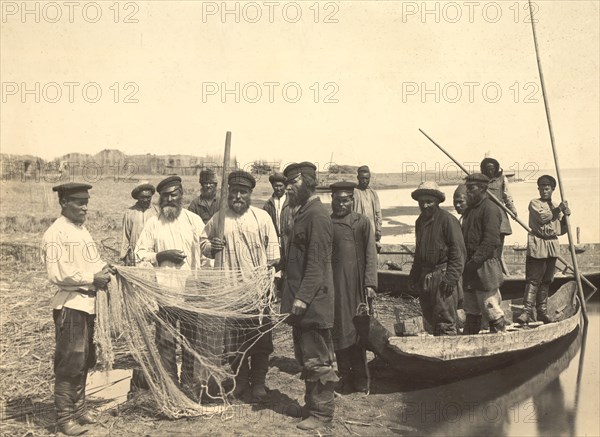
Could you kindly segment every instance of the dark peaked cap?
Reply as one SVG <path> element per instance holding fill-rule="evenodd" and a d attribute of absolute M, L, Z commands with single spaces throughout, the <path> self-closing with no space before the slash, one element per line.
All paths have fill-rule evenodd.
<path fill-rule="evenodd" d="M 58 193 L 59 197 L 67 197 L 81 199 L 86 199 L 90 197 L 88 190 L 92 188 L 92 185 L 81 183 L 77 183 L 72 182 L 54 186 L 52 189 L 53 191 Z"/>
<path fill-rule="evenodd" d="M 245 171 L 241 170 L 237 170 L 232 172 L 228 175 L 228 185 L 239 185 L 247 187 L 253 190 L 256 185 L 256 181 L 254 177 L 249 173 Z"/>
<path fill-rule="evenodd" d="M 182 185 L 182 181 L 180 177 L 176 175 L 171 175 L 161 181 L 157 186 L 157 191 L 160 193 L 165 190 L 172 187 L 177 186 L 181 187 Z"/>
<path fill-rule="evenodd" d="M 337 192 L 348 192 L 353 193 L 354 189 L 356 188 L 356 184 L 352 182 L 346 181 L 340 181 L 332 184 L 328 187 L 331 189 L 332 193 Z"/>
<path fill-rule="evenodd" d="M 286 178 L 282 173 L 278 173 L 278 172 L 269 176 L 269 182 L 272 184 L 276 182 L 281 182 L 285 183 L 286 182 Z"/>
<path fill-rule="evenodd" d="M 485 185 L 489 184 L 490 180 L 486 175 L 479 173 L 475 173 L 468 175 L 466 178 L 466 183 L 467 185 L 472 184 L 485 184 Z"/>
<path fill-rule="evenodd" d="M 152 195 L 154 195 L 155 191 L 156 191 L 154 186 L 152 184 L 148 183 L 144 183 L 137 186 L 132 190 L 131 195 L 134 199 L 137 199 L 138 195 L 143 191 L 151 191 Z"/>
<path fill-rule="evenodd" d="M 199 180 L 202 184 L 202 182 L 206 182 L 211 183 L 209 182 L 217 183 L 218 181 L 217 176 L 214 170 L 210 168 L 204 168 L 206 169 L 202 169 L 199 175 Z"/>
<path fill-rule="evenodd" d="M 305 175 L 313 177 L 311 178 L 316 178 L 316 167 L 313 163 L 309 162 L 302 162 L 300 163 L 293 163 L 287 166 L 284 171 L 284 175 L 286 178 L 286 182 L 291 180 L 295 178 L 299 175 Z"/>

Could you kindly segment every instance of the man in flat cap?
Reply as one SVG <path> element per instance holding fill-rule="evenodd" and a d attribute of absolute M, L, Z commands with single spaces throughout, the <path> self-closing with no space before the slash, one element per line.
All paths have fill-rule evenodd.
<path fill-rule="evenodd" d="M 373 189 L 369 187 L 371 176 L 370 170 L 368 166 L 364 165 L 357 169 L 357 175 L 358 185 L 354 192 L 354 204 L 353 211 L 357 212 L 364 215 L 370 220 L 377 244 L 381 240 L 382 232 L 382 214 L 379 199 L 377 194 Z"/>
<path fill-rule="evenodd" d="M 531 231 L 528 235 L 528 241 L 526 261 L 526 287 L 524 297 L 524 309 L 517 321 L 523 325 L 536 320 L 533 313 L 533 307 L 536 307 L 537 320 L 546 323 L 550 323 L 554 320 L 547 312 L 547 304 L 549 289 L 554 277 L 555 266 L 560 249 L 558 236 L 567 233 L 566 218 L 570 213 L 567 202 L 562 202 L 556 206 L 552 199 L 552 195 L 556 187 L 556 181 L 551 175 L 544 175 L 537 179 L 537 184 L 540 197 L 532 200 L 529 205 L 529 226 Z"/>
<path fill-rule="evenodd" d="M 214 169 L 206 168 L 201 170 L 199 177 L 200 189 L 200 195 L 193 200 L 189 205 L 188 210 L 200 216 L 205 224 L 210 220 L 210 218 L 220 209 L 219 200 L 217 197 L 217 192 L 218 180 Z"/>
<path fill-rule="evenodd" d="M 201 266 L 200 236 L 204 228 L 204 224 L 199 216 L 183 208 L 183 189 L 180 176 L 172 175 L 162 180 L 157 186 L 159 197 L 159 214 L 150 218 L 144 226 L 135 248 L 136 264 L 147 263 L 157 268 L 157 283 L 175 293 L 185 287 L 184 275 L 170 272 L 174 270 L 184 271 L 199 270 Z M 179 320 L 181 334 L 193 348 L 196 344 L 197 328 L 194 318 L 194 313 L 187 313 L 173 306 L 159 306 L 158 315 L 162 322 L 156 325 L 156 343 L 165 372 L 178 384 L 179 380 L 176 356 L 177 339 L 169 332 L 168 324 L 175 328 Z M 199 397 L 200 383 L 195 377 L 195 369 L 199 364 L 195 362 L 193 354 L 182 344 L 181 387 L 188 396 L 195 400 Z"/>
<path fill-rule="evenodd" d="M 136 244 L 141 232 L 149 218 L 158 215 L 158 209 L 156 205 L 152 205 L 151 201 L 155 191 L 155 187 L 149 183 L 145 182 L 132 189 L 131 196 L 138 201 L 126 211 L 123 218 L 123 224 L 122 241 L 120 259 L 124 261 L 125 265 L 134 265 L 135 261 L 134 252 Z"/>
<path fill-rule="evenodd" d="M 333 335 L 334 345 L 338 368 L 341 379 L 337 391 L 347 394 L 355 391 L 369 392 L 369 384 L 365 351 L 358 344 L 358 336 L 353 321 L 359 305 L 375 298 L 377 285 L 377 251 L 374 234 L 369 220 L 363 215 L 352 211 L 353 195 L 356 184 L 352 182 L 340 181 L 329 186 L 332 192 L 332 207 L 333 239 L 332 266 L 335 291 L 335 305 Z"/>
<path fill-rule="evenodd" d="M 295 355 L 302 368 L 301 378 L 305 380 L 305 406 L 302 410 L 303 421 L 296 426 L 304 430 L 315 430 L 332 421 L 334 410 L 334 383 L 338 381 L 334 368 L 335 361 L 332 334 L 334 318 L 334 301 L 335 297 L 331 261 L 331 255 L 333 240 L 333 226 L 329 214 L 315 193 L 317 184 L 316 166 L 308 162 L 289 164 L 284 171 L 288 200 L 292 208 L 298 207 L 286 254 L 285 276 L 283 286 L 281 312 L 291 314 L 286 321 L 293 326 L 293 338 Z"/>
<path fill-rule="evenodd" d="M 434 335 L 457 335 L 458 309 L 459 302 L 462 298 L 462 283 L 461 278 L 465 264 L 466 250 L 460 225 L 457 219 L 450 213 L 440 208 L 439 204 L 445 201 L 445 195 L 434 181 L 427 181 L 421 183 L 417 189 L 411 193 L 411 197 L 418 202 L 421 213 L 416 222 L 416 244 L 414 260 L 409 276 L 410 283 L 413 289 L 418 290 L 420 303 L 424 317 L 432 328 Z"/>
<path fill-rule="evenodd" d="M 463 334 L 470 335 L 480 332 L 482 313 L 489 323 L 490 332 L 503 332 L 507 329 L 504 313 L 500 306 L 502 299 L 499 288 L 503 282 L 502 270 L 499 251 L 501 242 L 500 241 L 501 211 L 487 195 L 488 177 L 479 173 L 468 175 L 466 180 L 467 190 L 467 201 L 468 207 L 463 216 L 462 230 L 467 252 L 467 257 L 463 275 L 464 295 L 464 308 L 466 315 Z"/>
<path fill-rule="evenodd" d="M 217 253 L 222 252 L 214 267 L 238 271 L 251 277 L 259 267 L 269 268 L 278 263 L 280 255 L 277 234 L 270 216 L 264 210 L 251 206 L 252 192 L 256 184 L 254 177 L 248 172 L 238 170 L 230 173 L 228 177 L 228 207 L 225 213 L 223 240 L 219 236 L 218 231 L 219 212 L 212 217 L 206 225 L 201 237 L 202 252 L 209 258 L 216 258 Z M 236 356 L 230 361 L 236 382 L 235 397 L 242 400 L 262 400 L 267 396 L 265 380 L 268 369 L 269 355 L 273 352 L 272 325 L 269 318 L 244 319 L 239 325 L 247 328 L 228 328 L 227 352 L 235 352 Z"/>
<path fill-rule="evenodd" d="M 110 274 L 114 273 L 114 269 L 100 259 L 99 250 L 84 224 L 88 210 L 89 190 L 92 185 L 77 183 L 67 183 L 52 188 L 57 193 L 62 215 L 53 223 L 43 235 L 43 256 L 50 283 L 59 288 L 50 303 L 54 314 L 56 347 L 54 362 L 55 381 L 54 396 L 57 413 L 57 430 L 67 435 L 80 435 L 88 430 L 80 425 L 92 424 L 97 421 L 86 408 L 85 388 L 88 372 L 95 364 L 96 357 L 93 339 L 94 332 L 96 291 L 105 288 L 110 281 Z"/>

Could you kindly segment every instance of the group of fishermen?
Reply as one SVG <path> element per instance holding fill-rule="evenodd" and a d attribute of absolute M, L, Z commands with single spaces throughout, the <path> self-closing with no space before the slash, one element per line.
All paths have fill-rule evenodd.
<path fill-rule="evenodd" d="M 200 195 L 183 209 L 183 185 L 180 177 L 172 174 L 157 185 L 141 184 L 130 193 L 138 202 L 124 213 L 121 258 L 124 264 L 188 270 L 215 268 L 250 272 L 261 266 L 279 271 L 278 285 L 281 297 L 281 313 L 289 314 L 286 320 L 293 328 L 293 345 L 305 385 L 305 404 L 296 415 L 303 418 L 297 428 L 315 431 L 333 420 L 335 390 L 343 393 L 368 391 L 366 356 L 353 323 L 359 305 L 375 298 L 377 287 L 377 252 L 382 233 L 382 217 L 377 193 L 369 186 L 371 175 L 368 166 L 358 168 L 357 183 L 343 181 L 332 184 L 331 213 L 316 194 L 317 176 L 315 164 L 303 162 L 288 165 L 283 172 L 269 177 L 274 192 L 262 209 L 251 206 L 256 180 L 251 174 L 239 169 L 228 174 L 227 207 L 222 209 L 217 195 L 218 177 L 210 168 L 200 172 Z M 416 251 L 410 277 L 412 286 L 419 290 L 423 313 L 437 335 L 458 334 L 457 311 L 462 301 L 467 317 L 462 334 L 479 333 L 482 313 L 486 315 L 491 331 L 503 332 L 506 324 L 499 304 L 502 275 L 500 259 L 502 212 L 488 197 L 491 175 L 471 174 L 455 194 L 455 208 L 463 214 L 462 227 L 454 216 L 438 206 L 446 197 L 435 183 L 425 181 L 412 194 L 422 210 L 416 224 Z M 58 429 L 69 436 L 83 434 L 96 419 L 85 407 L 85 383 L 88 371 L 95 363 L 93 340 L 96 291 L 107 286 L 116 268 L 100 260 L 92 238 L 84 226 L 91 184 L 67 183 L 53 188 L 58 194 L 62 214 L 44 234 L 44 254 L 50 282 L 60 289 L 51 302 L 56 327 L 55 390 Z M 563 214 L 570 213 L 564 203 L 555 208 L 549 197 L 557 184 L 551 176 L 544 176 L 537 180 L 541 197 L 530 204 L 530 233 L 527 269 L 529 303 L 538 295 L 538 319 L 543 318 L 542 296 L 553 273 L 552 257 L 558 254 L 555 242 Z M 253 336 L 242 332 L 242 356 L 230 361 L 237 385 L 232 395 L 241 400 L 264 400 L 268 393 L 264 384 L 273 343 L 268 317 L 251 328 L 263 335 L 257 343 L 243 341 Z M 194 358 L 182 351 L 181 387 L 188 396 L 206 402 L 213 398 L 209 378 L 197 382 Z M 178 381 L 174 340 L 165 327 L 157 326 L 156 340 L 161 360 L 171 377 Z M 177 322 L 184 338 L 197 341 L 198 328 L 164 308 L 159 309 L 161 320 L 176 327 Z M 527 323 L 534 316 L 526 298 Z M 156 191 L 159 195 L 158 208 L 150 202 Z M 224 228 L 219 227 L 219 214 L 224 214 Z"/>

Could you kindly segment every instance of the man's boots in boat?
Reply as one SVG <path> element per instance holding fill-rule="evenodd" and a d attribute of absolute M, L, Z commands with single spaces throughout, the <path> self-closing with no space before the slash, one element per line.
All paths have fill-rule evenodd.
<path fill-rule="evenodd" d="M 482 317 L 483 316 L 479 315 L 467 314 L 463 327 L 463 335 L 474 335 L 480 333 Z"/>
<path fill-rule="evenodd" d="M 522 325 L 526 325 L 530 323 L 535 321 L 533 313 L 533 308 L 536 300 L 536 296 L 538 292 L 538 288 L 533 284 L 527 283 L 524 295 L 523 302 L 523 311 L 519 317 L 517 318 L 517 322 Z"/>
<path fill-rule="evenodd" d="M 556 322 L 552 317 L 548 315 L 547 310 L 547 306 L 549 287 L 550 284 L 542 284 L 539 289 L 537 295 L 536 306 L 537 320 L 542 322 L 545 324 Z"/>
<path fill-rule="evenodd" d="M 498 319 L 494 321 L 489 322 L 490 333 L 501 333 L 506 332 L 506 322 L 504 316 L 503 316 Z"/>

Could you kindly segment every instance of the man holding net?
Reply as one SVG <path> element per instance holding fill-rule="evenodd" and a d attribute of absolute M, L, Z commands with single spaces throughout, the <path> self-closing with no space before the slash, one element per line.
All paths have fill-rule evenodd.
<path fill-rule="evenodd" d="M 54 390 L 55 405 L 57 412 L 57 430 L 67 435 L 80 435 L 88 431 L 80 425 L 92 424 L 97 421 L 86 409 L 85 389 L 88 372 L 95 364 L 96 357 L 93 339 L 96 309 L 96 291 L 105 288 L 111 279 L 110 274 L 114 274 L 114 269 L 100 259 L 98 249 L 84 224 L 87 215 L 90 184 L 68 183 L 53 187 L 53 191 L 57 192 L 61 209 L 61 216 L 53 222 L 43 236 L 43 255 L 49 281 L 59 288 L 51 302 L 55 327 L 56 348 L 54 362 L 55 381 Z"/>
<path fill-rule="evenodd" d="M 303 368 L 301 378 L 305 380 L 305 406 L 302 410 L 303 421 L 296 426 L 301 429 L 311 431 L 322 427 L 333 420 L 334 406 L 334 383 L 338 381 L 334 368 L 335 361 L 332 334 L 334 315 L 334 289 L 331 262 L 331 255 L 333 240 L 333 225 L 328 212 L 315 193 L 317 184 L 316 166 L 308 162 L 290 164 L 285 170 L 288 199 L 292 208 L 299 207 L 296 213 L 286 258 L 285 276 L 282 297 L 281 313 L 290 313 L 288 321 L 293 327 L 293 337 L 295 356 Z"/>
<path fill-rule="evenodd" d="M 196 343 L 197 333 L 196 312 L 182 310 L 184 302 L 178 300 L 176 295 L 183 292 L 185 285 L 185 275 L 177 273 L 184 271 L 199 270 L 201 265 L 201 255 L 199 239 L 204 227 L 202 219 L 197 215 L 182 208 L 183 196 L 183 189 L 180 176 L 172 175 L 161 181 L 157 186 L 159 197 L 159 215 L 150 218 L 144 227 L 136 246 L 136 264 L 148 263 L 157 268 L 156 277 L 158 285 L 164 288 L 163 302 L 159 302 L 158 319 L 156 327 L 156 345 L 164 372 L 178 385 L 178 371 L 176 359 L 176 346 L 178 342 L 175 335 L 178 321 L 182 343 L 181 387 L 192 399 L 197 400 L 199 393 L 199 383 L 194 376 L 196 363 L 192 350 Z"/>
<path fill-rule="evenodd" d="M 228 177 L 228 207 L 225 213 L 223 239 L 219 238 L 218 222 L 220 211 L 208 221 L 201 237 L 201 246 L 204 255 L 214 259 L 220 252 L 219 261 L 214 264 L 216 268 L 238 272 L 245 278 L 252 278 L 260 267 L 271 267 L 279 262 L 279 244 L 276 230 L 268 213 L 251 205 L 252 192 L 256 184 L 254 177 L 245 171 L 238 170 L 230 173 Z M 236 387 L 234 393 L 235 398 L 245 400 L 251 395 L 252 400 L 260 401 L 267 396 L 265 385 L 269 356 L 273 352 L 272 325 L 268 318 L 250 317 L 228 320 L 226 349 L 232 369 L 235 374 Z M 264 290 L 265 295 L 270 290 Z"/>

